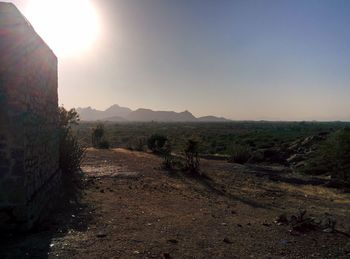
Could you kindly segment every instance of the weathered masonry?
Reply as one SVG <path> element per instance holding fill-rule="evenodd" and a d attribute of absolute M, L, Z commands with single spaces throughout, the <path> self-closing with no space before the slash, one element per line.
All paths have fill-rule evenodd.
<path fill-rule="evenodd" d="M 60 174 L 58 168 L 58 135 L 57 58 L 50 49 L 37 34 L 25 18 L 13 4 L 0 2 L 0 228 L 28 228 L 41 216 L 49 201 L 57 192 L 60 180 Z"/>

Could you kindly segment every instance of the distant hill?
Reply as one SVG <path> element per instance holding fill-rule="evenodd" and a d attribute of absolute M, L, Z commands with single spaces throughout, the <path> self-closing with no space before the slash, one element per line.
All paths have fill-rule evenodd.
<path fill-rule="evenodd" d="M 117 116 L 125 121 L 125 117 L 129 115 L 132 111 L 132 110 L 126 107 L 122 107 L 116 104 L 110 107 L 104 111 L 97 110 L 90 107 L 84 108 L 77 108 L 77 112 L 79 113 L 80 117 L 81 120 L 86 121 L 92 121 L 112 119 L 114 119 L 110 121 L 118 121 Z"/>
<path fill-rule="evenodd" d="M 142 122 L 149 121 L 155 121 L 174 122 L 187 122 L 196 121 L 196 117 L 193 116 L 190 112 L 186 111 L 178 113 L 173 111 L 155 111 L 148 109 L 139 109 L 129 114 L 126 118 L 130 121 L 138 121 Z"/>
<path fill-rule="evenodd" d="M 131 109 L 126 107 L 122 107 L 116 104 L 113 105 L 104 111 L 105 116 L 108 117 L 114 117 L 116 116 L 124 118 L 129 115 L 132 111 Z"/>
<path fill-rule="evenodd" d="M 224 118 L 212 116 L 207 116 L 196 118 L 191 112 L 187 111 L 180 112 L 168 111 L 155 111 L 148 109 L 141 108 L 134 111 L 126 107 L 122 107 L 116 104 L 103 111 L 97 110 L 90 107 L 76 109 L 79 114 L 82 121 L 95 121 L 102 120 L 100 121 L 123 122 L 147 122 L 151 121 L 164 122 L 221 122 L 230 121 Z"/>
<path fill-rule="evenodd" d="M 86 121 L 94 121 L 103 119 L 105 116 L 104 117 L 104 112 L 102 111 L 97 110 L 90 107 L 86 107 L 88 108 L 77 108 L 76 111 L 77 111 L 79 115 L 81 120 Z"/>

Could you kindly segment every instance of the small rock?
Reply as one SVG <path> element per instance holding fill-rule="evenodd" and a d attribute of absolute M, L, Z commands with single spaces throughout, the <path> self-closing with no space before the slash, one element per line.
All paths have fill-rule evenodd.
<path fill-rule="evenodd" d="M 167 259 L 171 259 L 172 258 L 169 253 L 163 253 L 162 256 L 162 258 Z"/>
<path fill-rule="evenodd" d="M 233 242 L 227 237 L 226 236 L 223 240 L 223 242 L 227 243 L 228 244 L 232 244 Z"/>
<path fill-rule="evenodd" d="M 279 215 L 275 220 L 274 222 L 278 225 L 287 224 L 289 223 L 287 216 L 284 212 L 283 214 Z"/>
<path fill-rule="evenodd" d="M 102 193 L 106 192 L 102 189 L 99 191 Z"/>
<path fill-rule="evenodd" d="M 333 231 L 333 229 L 331 228 L 327 228 L 323 230 L 323 232 L 328 233 L 332 233 Z"/>
<path fill-rule="evenodd" d="M 99 231 L 96 236 L 100 238 L 106 237 L 107 235 L 108 234 L 104 231 Z"/>

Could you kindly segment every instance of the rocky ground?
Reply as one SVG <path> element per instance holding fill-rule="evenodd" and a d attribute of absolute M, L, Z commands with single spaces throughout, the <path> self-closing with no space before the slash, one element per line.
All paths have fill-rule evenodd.
<path fill-rule="evenodd" d="M 213 161 L 201 160 L 201 170 L 204 175 L 200 178 L 192 177 L 180 172 L 168 172 L 160 169 L 161 159 L 151 154 L 118 149 L 112 150 L 99 150 L 89 149 L 83 167 L 85 178 L 81 196 L 73 197 L 59 210 L 30 233 L 19 235 L 3 234 L 0 246 L 0 258 L 350 258 L 350 194 L 334 189 L 324 187 L 322 179 L 314 179 L 296 175 L 282 167 L 274 167 L 230 164 L 224 161 Z M 306 210 L 306 214 L 302 216 L 302 210 Z"/>

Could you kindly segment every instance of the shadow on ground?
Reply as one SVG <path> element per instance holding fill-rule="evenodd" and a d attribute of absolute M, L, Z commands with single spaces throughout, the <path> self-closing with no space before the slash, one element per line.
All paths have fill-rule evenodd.
<path fill-rule="evenodd" d="M 0 234 L 0 258 L 48 258 L 51 255 L 51 251 L 54 246 L 64 246 L 64 244 L 60 244 L 59 241 L 60 237 L 64 236 L 71 231 L 77 231 L 81 232 L 86 231 L 91 218 L 88 211 L 90 210 L 86 204 L 81 203 L 82 190 L 78 187 L 74 192 L 70 191 L 58 200 L 51 201 L 54 205 L 54 209 L 47 213 L 47 216 L 38 223 L 28 232 L 9 232 Z"/>
<path fill-rule="evenodd" d="M 215 182 L 215 181 L 205 174 L 204 174 L 200 176 L 195 176 L 188 174 L 187 174 L 182 177 L 181 177 L 183 181 L 189 183 L 189 187 L 194 185 L 190 183 L 196 182 L 197 183 L 205 189 L 208 193 L 217 195 L 230 200 L 233 201 L 238 201 L 255 208 L 268 208 L 267 206 L 254 200 L 248 199 L 241 196 L 235 195 L 230 193 L 224 188 L 220 185 Z M 178 174 L 178 176 L 176 177 L 178 177 L 182 174 Z"/>
<path fill-rule="evenodd" d="M 261 166 L 253 165 L 249 164 L 251 165 L 246 165 L 250 173 L 251 173 L 259 177 L 268 177 L 269 180 L 274 181 L 282 182 L 297 185 L 312 185 L 316 186 L 323 185 L 327 184 L 329 181 L 327 180 L 314 177 L 306 176 L 303 179 L 299 177 L 294 177 L 289 175 L 282 171 L 269 168 Z"/>

